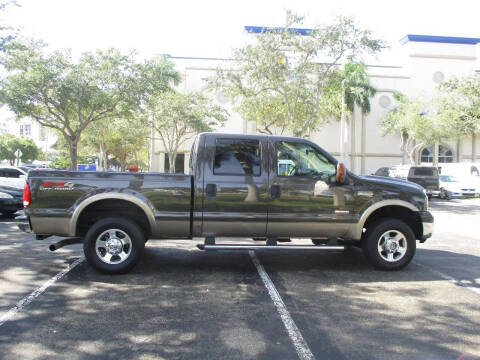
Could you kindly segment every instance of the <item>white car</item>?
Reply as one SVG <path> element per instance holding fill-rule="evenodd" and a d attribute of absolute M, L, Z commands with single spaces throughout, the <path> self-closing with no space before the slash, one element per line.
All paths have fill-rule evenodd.
<path fill-rule="evenodd" d="M 465 182 L 454 176 L 450 175 L 440 175 L 439 179 L 440 183 L 440 198 L 444 199 L 448 199 L 456 197 L 475 197 L 478 193 L 477 189 L 472 185 Z"/>
<path fill-rule="evenodd" d="M 23 189 L 28 172 L 28 168 L 23 168 L 11 166 L 0 166 L 0 185 L 14 187 Z"/>

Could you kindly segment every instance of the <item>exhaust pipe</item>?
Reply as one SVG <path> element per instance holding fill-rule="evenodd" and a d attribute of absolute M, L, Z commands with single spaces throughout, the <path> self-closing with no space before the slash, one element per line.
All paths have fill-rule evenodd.
<path fill-rule="evenodd" d="M 78 244 L 83 242 L 83 239 L 81 238 L 65 238 L 67 239 L 63 239 L 49 246 L 49 250 L 53 252 L 65 246 L 69 245 Z"/>

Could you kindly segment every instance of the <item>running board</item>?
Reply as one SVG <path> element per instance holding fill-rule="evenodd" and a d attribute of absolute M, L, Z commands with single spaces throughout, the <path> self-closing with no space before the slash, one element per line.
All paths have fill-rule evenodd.
<path fill-rule="evenodd" d="M 197 247 L 201 250 L 207 250 L 211 251 L 218 250 L 279 250 L 305 250 L 328 251 L 341 251 L 346 248 L 343 246 L 338 246 L 316 245 L 277 245 L 273 246 L 269 245 L 263 245 L 235 244 L 225 244 L 221 245 L 219 244 L 211 245 L 201 244 L 197 244 Z"/>

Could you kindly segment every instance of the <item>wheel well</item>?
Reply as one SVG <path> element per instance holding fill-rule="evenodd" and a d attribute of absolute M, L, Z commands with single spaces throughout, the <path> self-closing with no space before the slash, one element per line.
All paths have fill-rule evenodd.
<path fill-rule="evenodd" d="M 378 209 L 373 212 L 367 219 L 364 225 L 364 229 L 368 229 L 369 225 L 382 218 L 393 218 L 398 219 L 403 221 L 410 226 L 413 231 L 415 235 L 416 239 L 421 239 L 423 235 L 423 227 L 421 219 L 419 214 L 405 207 L 401 206 L 386 206 Z"/>
<path fill-rule="evenodd" d="M 109 199 L 100 200 L 88 205 L 81 213 L 78 219 L 76 227 L 76 236 L 84 236 L 92 225 L 106 215 L 111 216 L 119 216 L 128 218 L 130 220 L 135 222 L 145 234 L 147 238 L 151 235 L 151 231 L 150 224 L 144 210 L 137 205 L 127 200 Z"/>

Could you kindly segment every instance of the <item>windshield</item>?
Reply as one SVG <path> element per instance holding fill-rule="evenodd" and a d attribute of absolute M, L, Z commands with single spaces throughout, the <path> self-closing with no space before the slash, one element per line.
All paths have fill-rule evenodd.
<path fill-rule="evenodd" d="M 458 182 L 458 180 L 453 176 L 447 176 L 444 175 L 440 176 L 440 181 L 445 182 Z"/>

